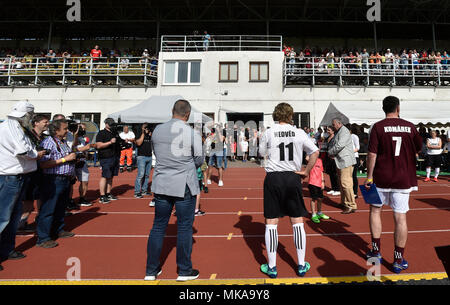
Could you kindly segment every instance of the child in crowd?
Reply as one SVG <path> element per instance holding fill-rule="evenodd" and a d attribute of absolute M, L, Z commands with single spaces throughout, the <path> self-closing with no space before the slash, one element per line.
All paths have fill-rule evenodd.
<path fill-rule="evenodd" d="M 316 162 L 314 166 L 311 170 L 309 175 L 308 188 L 310 193 L 311 199 L 311 205 L 312 215 L 311 220 L 315 223 L 320 223 L 320 220 L 323 219 L 327 220 L 329 217 L 321 212 L 321 209 L 323 197 L 323 191 L 325 182 L 323 172 L 324 171 L 323 166 L 323 160 L 319 157 Z M 307 157 L 307 161 L 309 161 L 309 157 Z"/>
<path fill-rule="evenodd" d="M 200 189 L 200 193 L 197 195 L 195 209 L 195 216 L 201 216 L 205 215 L 205 212 L 200 209 L 200 205 L 201 191 L 203 191 L 205 188 L 204 177 L 205 177 L 204 172 L 206 171 L 207 167 L 207 165 L 205 161 L 202 165 L 202 166 L 197 169 L 197 175 L 199 183 Z"/>

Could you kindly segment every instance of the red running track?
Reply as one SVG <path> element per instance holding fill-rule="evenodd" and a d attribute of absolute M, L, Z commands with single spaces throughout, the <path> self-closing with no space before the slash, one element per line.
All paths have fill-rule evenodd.
<path fill-rule="evenodd" d="M 98 204 L 98 182 L 101 171 L 97 168 L 90 168 L 91 176 L 88 199 L 95 200 L 94 206 L 85 208 L 66 218 L 66 229 L 76 233 L 75 237 L 58 241 L 59 246 L 52 249 L 35 248 L 36 237 L 32 235 L 17 235 L 17 248 L 28 256 L 22 260 L 2 262 L 4 270 L 0 272 L 0 279 L 65 279 L 69 267 L 66 263 L 69 258 L 76 257 L 81 260 L 81 279 L 143 279 L 145 272 L 147 238 L 153 222 L 154 208 L 148 207 L 151 197 L 135 200 L 133 188 L 136 172 L 120 174 L 114 181 L 113 193 L 120 199 L 106 205 Z M 194 223 L 193 266 L 200 270 L 200 279 L 208 279 L 213 275 L 218 279 L 247 279 L 266 278 L 259 270 L 259 266 L 267 261 L 264 242 L 263 193 L 262 187 L 265 174 L 262 168 L 232 168 L 226 170 L 224 177 L 224 187 L 218 188 L 216 179 L 210 187 L 210 193 L 202 194 L 201 207 L 208 214 L 196 218 Z M 306 259 L 312 266 L 306 277 L 360 276 L 365 275 L 368 269 L 364 255 L 370 243 L 368 219 L 368 207 L 361 198 L 357 199 L 358 212 L 350 215 L 342 215 L 337 205 L 339 197 L 326 197 L 322 210 L 330 216 L 330 220 L 315 224 L 307 219 L 305 229 L 308 236 Z M 435 252 L 434 247 L 450 244 L 450 184 L 448 178 L 443 178 L 437 183 L 419 181 L 420 192 L 412 193 L 408 218 L 409 233 L 405 256 L 411 265 L 406 273 L 446 272 Z M 297 261 L 290 223 L 287 217 L 280 221 L 277 265 L 279 278 L 297 277 L 295 272 Z M 171 216 L 162 254 L 163 272 L 159 279 L 176 279 L 176 216 Z M 383 214 L 382 253 L 386 261 L 382 266 L 381 274 L 392 274 L 389 269 L 393 259 L 393 214 L 390 208 L 385 208 Z M 310 208 L 307 188 L 304 184 L 305 204 Z M 78 185 L 75 185 L 74 197 L 78 196 Z"/>

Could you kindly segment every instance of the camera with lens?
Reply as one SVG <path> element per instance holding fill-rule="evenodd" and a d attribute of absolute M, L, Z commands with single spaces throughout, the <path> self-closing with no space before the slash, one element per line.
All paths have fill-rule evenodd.
<path fill-rule="evenodd" d="M 75 164 L 75 168 L 83 168 L 85 164 L 85 160 L 81 160 L 85 158 L 85 154 L 82 152 L 76 152 L 76 159 L 74 160 Z"/>
<path fill-rule="evenodd" d="M 85 154 L 82 152 L 76 152 L 76 160 L 78 160 L 84 158 L 85 158 Z"/>
<path fill-rule="evenodd" d="M 78 127 L 81 122 L 80 120 L 74 119 L 72 117 L 68 117 L 66 121 L 67 121 L 68 125 L 68 130 L 73 133 L 75 133 L 78 129 Z"/>
<path fill-rule="evenodd" d="M 132 143 L 127 142 L 124 140 L 120 138 L 118 139 L 119 141 L 119 145 L 121 150 L 123 150 L 131 148 L 133 146 Z"/>
<path fill-rule="evenodd" d="M 37 151 L 39 152 L 41 151 L 45 151 L 45 155 L 49 155 L 51 152 L 51 150 L 49 149 L 45 149 L 41 147 L 37 147 Z"/>

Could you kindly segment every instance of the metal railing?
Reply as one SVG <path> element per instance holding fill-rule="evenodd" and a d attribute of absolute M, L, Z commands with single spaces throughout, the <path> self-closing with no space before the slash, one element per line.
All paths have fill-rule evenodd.
<path fill-rule="evenodd" d="M 28 86 L 81 85 L 92 86 L 96 85 L 121 86 L 134 85 L 151 86 L 156 85 L 158 66 L 158 59 L 154 58 L 134 57 L 124 57 L 110 58 L 102 57 L 98 58 L 86 57 L 72 57 L 68 58 L 58 57 L 53 58 L 37 57 L 9 57 L 7 58 L 0 58 L 0 86 Z"/>
<path fill-rule="evenodd" d="M 331 60 L 324 57 L 313 57 L 297 58 L 293 59 L 286 57 L 284 62 L 283 73 L 285 86 L 294 85 L 335 85 L 342 86 L 351 85 L 374 86 L 450 86 L 450 60 L 432 64 L 419 61 L 413 63 L 409 61 L 395 60 L 391 62 L 378 63 L 376 62 L 362 62 L 352 58 L 335 58 Z"/>
<path fill-rule="evenodd" d="M 206 36 L 198 35 L 179 36 L 177 35 L 163 35 L 161 38 L 161 46 L 160 50 L 163 52 L 193 52 L 216 51 L 282 51 L 282 36 L 252 35 L 211 35 L 209 40 L 204 37 Z"/>

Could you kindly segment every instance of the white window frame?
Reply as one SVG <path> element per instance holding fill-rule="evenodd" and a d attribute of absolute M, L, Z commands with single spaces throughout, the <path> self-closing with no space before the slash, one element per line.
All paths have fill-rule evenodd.
<path fill-rule="evenodd" d="M 201 64 L 201 60 L 192 60 L 188 59 L 190 60 L 165 60 L 164 62 L 163 85 L 166 86 L 197 86 L 201 85 L 201 70 L 202 66 Z M 178 78 L 179 62 L 188 62 L 187 81 L 186 83 L 180 83 L 178 82 Z M 200 81 L 195 83 L 190 83 L 191 77 L 191 63 L 193 62 L 199 62 L 200 64 Z M 175 73 L 174 78 L 175 82 L 173 83 L 167 83 L 166 80 L 166 73 L 165 75 L 166 68 L 166 64 L 168 63 L 175 63 Z"/>

